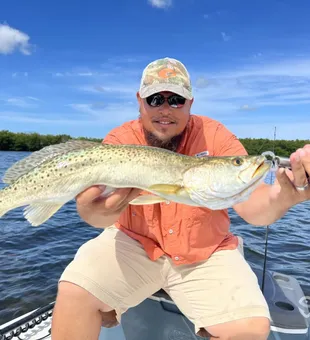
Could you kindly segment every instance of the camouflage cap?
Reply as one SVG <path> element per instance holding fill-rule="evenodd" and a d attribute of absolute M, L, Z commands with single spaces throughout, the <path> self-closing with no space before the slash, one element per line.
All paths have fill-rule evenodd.
<path fill-rule="evenodd" d="M 156 60 L 147 65 L 143 72 L 140 85 L 139 93 L 141 98 L 145 98 L 155 93 L 163 91 L 170 91 L 177 94 L 181 95 L 187 99 L 193 99 L 190 77 L 188 72 L 184 65 L 179 61 L 175 59 L 166 57 L 161 59 Z"/>

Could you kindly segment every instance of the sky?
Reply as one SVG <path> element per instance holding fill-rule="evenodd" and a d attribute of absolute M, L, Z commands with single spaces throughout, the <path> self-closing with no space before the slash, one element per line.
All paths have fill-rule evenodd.
<path fill-rule="evenodd" d="M 37 132 L 41 134 L 68 134 L 73 137 L 91 137 L 102 138 L 113 128 L 138 117 L 138 106 L 136 96 L 142 72 L 146 65 L 157 58 L 168 57 L 176 58 L 185 64 L 191 76 L 194 95 L 192 113 L 211 117 L 223 123 L 240 138 L 273 138 L 274 128 L 278 128 L 276 139 L 310 139 L 310 2 L 305 0 L 264 0 L 255 2 L 242 0 L 117 0 L 110 1 L 88 0 L 44 1 L 40 0 L 24 1 L 11 0 L 2 2 L 0 13 L 0 129 L 16 132 Z"/>

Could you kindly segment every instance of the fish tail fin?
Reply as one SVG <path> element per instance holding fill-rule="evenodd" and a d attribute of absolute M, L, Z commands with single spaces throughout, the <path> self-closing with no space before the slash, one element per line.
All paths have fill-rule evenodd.
<path fill-rule="evenodd" d="M 3 189 L 1 190 L 0 191 L 0 218 L 1 218 L 9 211 L 13 209 L 13 207 L 7 203 L 9 203 L 9 202 L 6 198 L 5 190 Z"/>

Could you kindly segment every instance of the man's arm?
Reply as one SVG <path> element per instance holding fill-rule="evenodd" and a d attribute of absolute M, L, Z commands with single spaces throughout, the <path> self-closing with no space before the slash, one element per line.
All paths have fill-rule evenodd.
<path fill-rule="evenodd" d="M 306 145 L 303 149 L 298 150 L 290 156 L 292 171 L 282 169 L 278 170 L 276 179 L 273 185 L 268 185 L 264 183 L 255 190 L 247 201 L 238 204 L 233 207 L 237 214 L 250 224 L 262 226 L 271 224 L 283 217 L 288 210 L 295 205 L 310 199 L 310 186 L 304 190 L 300 191 L 296 189 L 296 186 L 303 186 L 307 182 L 306 173 L 310 174 L 310 146 Z"/>
<path fill-rule="evenodd" d="M 262 183 L 251 195 L 247 201 L 237 204 L 233 208 L 237 214 L 247 222 L 254 225 L 261 226 L 265 226 L 273 223 L 277 220 L 284 216 L 290 207 L 294 205 L 290 196 L 285 194 L 285 192 L 277 182 L 272 185 Z M 285 181 L 285 173 L 284 175 L 280 173 L 278 176 L 282 177 L 282 180 Z M 291 183 L 287 183 L 288 186 Z"/>
<path fill-rule="evenodd" d="M 277 172 L 274 184 L 270 185 L 263 183 L 253 192 L 247 201 L 237 204 L 233 207 L 237 214 L 247 222 L 254 225 L 263 226 L 271 224 L 282 217 L 293 206 L 299 203 L 310 199 L 310 187 L 304 191 L 298 191 L 295 186 L 297 185 L 302 186 L 306 183 L 306 172 L 310 175 L 310 145 L 305 145 L 304 148 L 298 150 L 290 156 L 292 170 L 284 172 L 282 168 Z M 216 156 L 239 156 L 247 154 L 246 150 L 236 136 L 223 125 L 219 123 L 214 143 Z"/>

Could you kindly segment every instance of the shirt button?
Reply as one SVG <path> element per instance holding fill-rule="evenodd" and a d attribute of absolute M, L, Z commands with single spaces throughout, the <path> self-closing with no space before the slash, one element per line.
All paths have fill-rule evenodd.
<path fill-rule="evenodd" d="M 179 257 L 177 256 L 173 258 L 177 261 L 179 260 Z"/>
<path fill-rule="evenodd" d="M 173 233 L 173 229 L 169 229 L 169 234 L 172 234 Z"/>
<path fill-rule="evenodd" d="M 170 203 L 170 201 L 166 201 L 166 204 L 169 205 Z"/>

